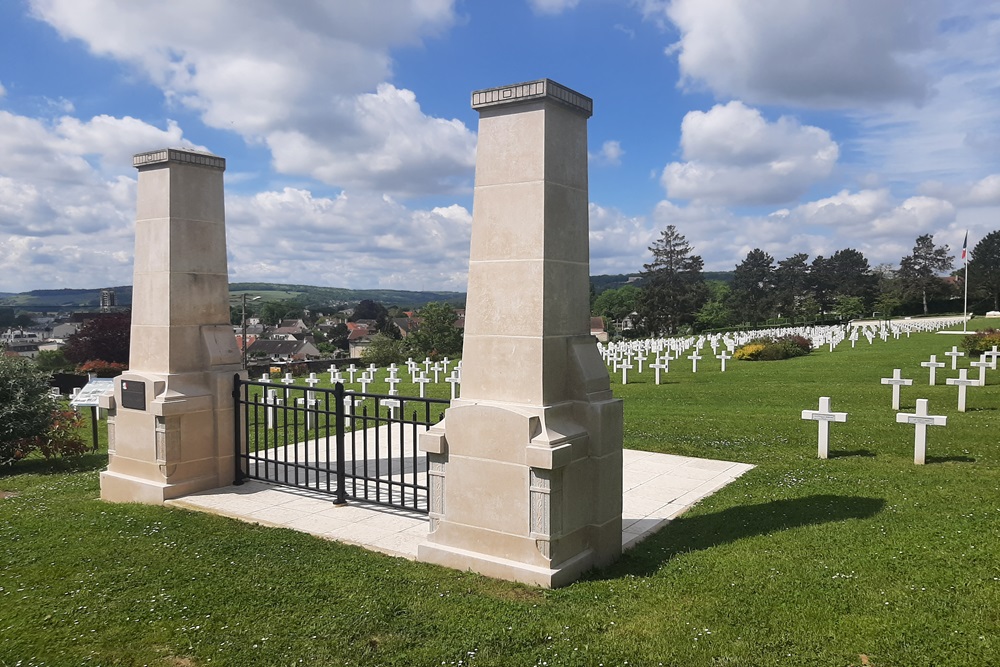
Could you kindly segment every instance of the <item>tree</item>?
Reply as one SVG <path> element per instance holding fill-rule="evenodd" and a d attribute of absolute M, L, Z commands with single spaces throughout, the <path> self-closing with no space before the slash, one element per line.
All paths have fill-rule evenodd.
<path fill-rule="evenodd" d="M 48 374 L 40 370 L 28 358 L 0 355 L 0 465 L 8 464 L 22 457 L 25 452 L 22 440 L 42 435 L 50 428 L 55 404 L 49 393 Z"/>
<path fill-rule="evenodd" d="M 774 290 L 775 270 L 773 257 L 759 248 L 748 252 L 746 258 L 735 268 L 730 301 L 734 313 L 744 322 L 757 322 L 765 320 L 770 317 L 774 306 Z"/>
<path fill-rule="evenodd" d="M 923 313 L 928 314 L 928 298 L 946 292 L 946 285 L 939 275 L 951 269 L 953 265 L 953 258 L 949 253 L 948 245 L 935 246 L 932 235 L 926 234 L 917 238 L 912 254 L 902 258 L 898 275 L 906 296 L 912 299 L 918 296 L 922 299 Z"/>
<path fill-rule="evenodd" d="M 836 303 L 839 296 L 858 297 L 864 305 L 870 303 L 875 295 L 878 281 L 878 277 L 873 273 L 867 259 L 860 251 L 849 248 L 836 251 L 827 261 L 827 271 L 834 303 Z"/>
<path fill-rule="evenodd" d="M 269 301 L 260 306 L 259 313 L 259 317 L 263 323 L 270 326 L 274 326 L 280 323 L 282 319 L 295 318 L 299 318 L 303 316 L 303 309 L 301 304 L 294 300 L 289 300 L 285 301 Z M 248 317 L 250 311 L 248 307 Z"/>
<path fill-rule="evenodd" d="M 835 299 L 834 311 L 841 320 L 849 320 L 861 316 L 865 311 L 865 306 L 864 302 L 860 297 L 850 296 L 842 294 Z"/>
<path fill-rule="evenodd" d="M 456 311 L 450 304 L 433 302 L 427 304 L 417 312 L 419 323 L 417 329 L 407 337 L 406 342 L 411 351 L 419 356 L 434 358 L 445 356 L 455 356 L 461 354 L 463 343 L 463 331 L 456 326 L 458 318 Z"/>
<path fill-rule="evenodd" d="M 684 326 L 694 322 L 696 312 L 703 304 L 708 296 L 702 273 L 703 261 L 700 256 L 691 254 L 693 249 L 673 225 L 668 225 L 659 238 L 649 248 L 653 255 L 652 263 L 644 265 L 643 277 L 644 281 L 638 312 L 647 330 L 651 333 L 676 333 Z"/>
<path fill-rule="evenodd" d="M 699 330 L 727 327 L 732 321 L 733 317 L 732 312 L 728 305 L 730 290 L 729 285 L 722 281 L 711 280 L 705 282 L 710 296 L 697 312 L 695 323 Z"/>
<path fill-rule="evenodd" d="M 352 315 L 350 321 L 355 322 L 359 320 L 377 320 L 388 317 L 388 310 L 381 304 L 372 300 L 366 299 L 359 302 Z"/>
<path fill-rule="evenodd" d="M 68 337 L 63 352 L 67 360 L 77 364 L 82 364 L 88 361 L 97 360 L 116 363 L 128 363 L 129 358 L 131 311 L 124 311 L 98 315 L 86 321 L 76 333 Z"/>
<path fill-rule="evenodd" d="M 44 350 L 39 352 L 35 360 L 36 366 L 41 370 L 49 372 L 53 372 L 72 371 L 74 364 L 67 360 L 62 350 Z"/>
<path fill-rule="evenodd" d="M 594 299 L 591 311 L 594 315 L 618 321 L 634 312 L 638 312 L 642 292 L 636 285 L 625 285 L 616 289 L 608 289 L 602 292 Z"/>
<path fill-rule="evenodd" d="M 797 253 L 783 260 L 779 261 L 774 273 L 775 300 L 774 305 L 781 316 L 787 317 L 795 313 L 799 305 L 810 293 L 810 278 L 809 267 L 807 263 L 808 255 L 804 253 Z"/>
<path fill-rule="evenodd" d="M 362 353 L 362 360 L 369 364 L 373 364 L 377 366 L 387 366 L 394 363 L 402 363 L 406 358 L 404 341 L 380 333 L 372 337 L 370 342 Z"/>
<path fill-rule="evenodd" d="M 994 310 L 1000 310 L 1000 230 L 992 232 L 979 241 L 971 252 L 971 259 L 968 264 L 969 287 L 989 297 L 992 301 Z"/>

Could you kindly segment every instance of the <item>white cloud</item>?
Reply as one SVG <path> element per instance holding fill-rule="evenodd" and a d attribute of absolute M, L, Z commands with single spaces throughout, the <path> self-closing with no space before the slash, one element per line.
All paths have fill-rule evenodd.
<path fill-rule="evenodd" d="M 766 121 L 759 111 L 736 101 L 723 105 L 717 105 L 707 112 L 693 111 L 686 114 L 682 123 L 681 144 L 685 161 L 667 164 L 661 179 L 669 197 L 729 204 L 749 204 L 779 203 L 794 199 L 831 173 L 839 154 L 838 146 L 826 131 L 817 127 L 800 125 L 795 119 L 783 116 L 773 123 Z"/>
<path fill-rule="evenodd" d="M 466 290 L 471 213 L 457 205 L 426 210 L 411 210 L 388 197 L 362 193 L 342 193 L 335 198 L 318 197 L 303 189 L 285 188 L 249 196 L 230 196 L 227 200 L 227 222 L 229 229 L 230 273 L 233 281 L 266 279 L 277 282 L 301 283 L 306 275 L 309 283 L 364 288 Z"/>
<path fill-rule="evenodd" d="M 922 184 L 919 190 L 921 194 L 947 199 L 959 205 L 969 207 L 996 206 L 1000 205 L 1000 174 L 991 174 L 971 184 L 947 184 L 937 181 L 933 181 Z"/>
<path fill-rule="evenodd" d="M 353 114 L 359 140 L 339 142 L 322 141 L 298 131 L 274 131 L 266 139 L 274 157 L 274 168 L 281 172 L 307 174 L 326 184 L 380 190 L 405 194 L 424 194 L 458 189 L 471 172 L 475 158 L 475 138 L 461 122 L 428 117 L 422 113 L 413 93 L 382 83 L 375 94 L 363 94 L 353 100 Z"/>
<path fill-rule="evenodd" d="M 790 104 L 817 107 L 855 107 L 900 100 L 920 104 L 928 98 L 931 80 L 915 59 L 932 45 L 934 27 L 941 16 L 939 0 L 842 0 L 818 3 L 811 0 L 674 0 L 668 3 L 646 0 L 639 5 L 648 16 L 667 17 L 681 33 L 679 41 L 668 51 L 677 54 L 683 85 L 690 88 L 704 87 L 721 97 L 734 97 L 758 104 Z"/>
<path fill-rule="evenodd" d="M 542 14 L 556 15 L 574 8 L 579 4 L 579 0 L 528 0 L 528 4 L 535 13 Z"/>
<path fill-rule="evenodd" d="M 55 27 L 65 37 L 83 40 L 92 52 L 132 64 L 174 103 L 197 111 L 208 126 L 235 131 L 252 142 L 262 141 L 273 151 L 275 168 L 288 173 L 312 176 L 334 185 L 380 189 L 396 193 L 453 191 L 468 186 L 474 154 L 474 134 L 459 121 L 431 118 L 422 113 L 413 93 L 385 83 L 392 76 L 391 48 L 415 44 L 448 28 L 455 20 L 453 0 L 387 0 L 383 2 L 332 3 L 316 0 L 282 4 L 258 3 L 251 12 L 238 0 L 180 0 L 166 4 L 121 4 L 114 0 L 33 0 L 35 14 Z M 320 166 L 325 159 L 338 162 Z"/>
<path fill-rule="evenodd" d="M 603 142 L 600 152 L 596 154 L 589 154 L 588 157 L 591 164 L 618 166 L 621 164 L 621 160 L 625 153 L 621 146 L 619 141 L 613 140 Z"/>

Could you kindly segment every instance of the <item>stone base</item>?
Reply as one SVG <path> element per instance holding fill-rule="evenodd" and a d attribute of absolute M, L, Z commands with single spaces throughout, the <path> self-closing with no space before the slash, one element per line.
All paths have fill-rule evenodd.
<path fill-rule="evenodd" d="M 589 549 L 562 563 L 559 567 L 552 569 L 534 566 L 525 563 L 432 543 L 425 542 L 419 545 L 417 560 L 463 571 L 472 571 L 489 577 L 534 585 L 546 588 L 556 588 L 567 585 L 578 579 L 580 575 L 596 566 L 593 550 Z"/>
<path fill-rule="evenodd" d="M 106 470 L 100 474 L 101 499 L 110 502 L 135 502 L 145 504 L 161 505 L 165 501 L 194 493 L 220 487 L 219 480 L 215 476 L 189 480 L 182 483 L 171 484 L 159 483 Z"/>

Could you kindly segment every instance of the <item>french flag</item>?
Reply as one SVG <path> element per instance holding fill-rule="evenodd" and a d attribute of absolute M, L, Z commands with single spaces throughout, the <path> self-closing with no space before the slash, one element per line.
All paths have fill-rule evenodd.
<path fill-rule="evenodd" d="M 962 262 L 966 261 L 967 257 L 967 248 L 968 234 L 967 230 L 963 244 L 961 256 Z"/>

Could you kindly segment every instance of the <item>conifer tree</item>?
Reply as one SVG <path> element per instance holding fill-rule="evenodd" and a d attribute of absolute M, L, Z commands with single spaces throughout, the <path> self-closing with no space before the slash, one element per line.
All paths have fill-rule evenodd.
<path fill-rule="evenodd" d="M 653 256 L 653 262 L 644 265 L 642 293 L 638 311 L 644 327 L 651 334 L 676 334 L 684 327 L 693 323 L 697 312 L 707 299 L 707 291 L 702 273 L 704 260 L 698 255 L 692 254 L 693 248 L 672 224 L 668 226 L 649 248 Z"/>

